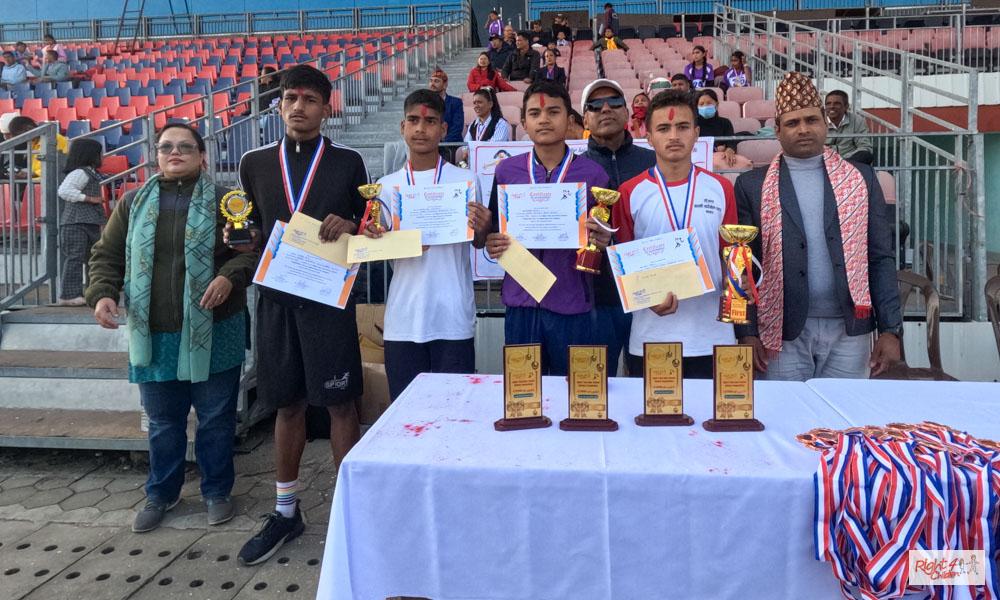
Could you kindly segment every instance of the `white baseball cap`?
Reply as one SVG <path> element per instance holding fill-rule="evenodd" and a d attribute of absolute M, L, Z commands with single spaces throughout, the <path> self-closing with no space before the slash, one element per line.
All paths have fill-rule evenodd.
<path fill-rule="evenodd" d="M 10 133 L 9 128 L 10 122 L 15 118 L 19 116 L 19 112 L 8 112 L 0 115 L 0 133 L 6 135 Z"/>
<path fill-rule="evenodd" d="M 596 79 L 585 87 L 581 95 L 580 108 L 581 115 L 586 112 L 586 104 L 591 94 L 598 89 L 606 87 L 615 90 L 618 94 L 624 98 L 625 94 L 623 89 L 618 82 L 608 79 Z"/>

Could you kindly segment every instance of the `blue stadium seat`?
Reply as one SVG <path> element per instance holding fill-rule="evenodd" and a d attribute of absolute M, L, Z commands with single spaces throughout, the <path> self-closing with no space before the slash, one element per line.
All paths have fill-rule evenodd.
<path fill-rule="evenodd" d="M 123 134 L 121 127 L 115 127 L 103 133 L 105 140 L 105 145 L 106 149 L 112 149 L 116 148 L 120 145 L 120 141 Z M 100 129 L 104 129 L 111 126 L 120 124 L 120 122 L 116 120 L 107 120 L 101 122 Z"/>
<path fill-rule="evenodd" d="M 73 89 L 73 81 L 64 81 L 62 82 L 56 82 L 56 88 L 57 94 L 61 97 L 65 97 L 68 90 Z"/>
<path fill-rule="evenodd" d="M 127 80 L 126 83 L 126 87 L 132 95 L 138 95 L 140 90 L 142 86 L 141 81 L 135 80 Z"/>
<path fill-rule="evenodd" d="M 129 88 L 125 87 L 117 90 L 117 97 L 119 98 L 121 106 L 126 106 L 130 104 L 131 100 L 131 92 Z"/>
<path fill-rule="evenodd" d="M 108 95 L 108 90 L 105 88 L 96 88 L 91 92 L 90 96 L 93 100 L 95 106 L 99 106 L 101 101 Z"/>
<path fill-rule="evenodd" d="M 67 98 L 69 106 L 74 106 L 76 98 L 81 98 L 85 96 L 84 90 L 80 89 L 71 89 L 66 92 L 65 97 Z"/>
<path fill-rule="evenodd" d="M 165 93 L 165 83 L 161 80 L 156 80 L 150 79 L 148 87 L 153 90 L 154 94 L 161 95 Z"/>
<path fill-rule="evenodd" d="M 284 129 L 280 116 L 273 114 L 267 114 L 262 120 L 261 128 L 262 132 L 262 144 L 266 145 L 280 139 Z"/>
<path fill-rule="evenodd" d="M 78 89 L 82 91 L 84 95 L 88 95 L 95 89 L 95 85 L 93 81 L 88 80 L 84 80 L 79 83 L 79 87 Z"/>
<path fill-rule="evenodd" d="M 89 120 L 75 120 L 68 123 L 67 133 L 66 134 L 68 138 L 72 139 L 91 131 Z"/>

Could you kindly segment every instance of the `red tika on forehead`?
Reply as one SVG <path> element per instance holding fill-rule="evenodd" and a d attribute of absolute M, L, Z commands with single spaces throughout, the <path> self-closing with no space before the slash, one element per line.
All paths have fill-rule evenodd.
<path fill-rule="evenodd" d="M 543 94 L 539 94 L 539 103 L 541 108 L 545 108 L 545 95 Z"/>
<path fill-rule="evenodd" d="M 675 116 L 675 109 L 671 106 L 668 110 L 668 114 L 667 115 L 669 120 L 672 122 Z"/>
<path fill-rule="evenodd" d="M 422 118 L 426 118 L 428 114 L 428 110 L 426 105 L 421 105 L 420 108 L 420 113 Z"/>

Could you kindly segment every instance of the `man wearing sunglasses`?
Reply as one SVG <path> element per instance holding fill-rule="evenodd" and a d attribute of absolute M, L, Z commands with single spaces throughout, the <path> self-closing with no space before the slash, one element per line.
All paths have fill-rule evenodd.
<path fill-rule="evenodd" d="M 585 126 L 591 132 L 587 149 L 583 155 L 602 166 L 609 177 L 609 188 L 616 189 L 622 183 L 651 168 L 657 162 L 654 151 L 635 145 L 626 125 L 629 117 L 628 101 L 621 86 L 615 81 L 607 79 L 598 79 L 589 84 L 583 91 L 581 102 Z M 610 266 L 605 254 L 600 274 L 594 278 L 594 301 L 599 323 L 601 342 L 608 346 L 608 358 L 609 374 L 616 374 L 620 354 L 626 346 L 631 324 L 631 315 L 624 313 L 611 274 Z"/>

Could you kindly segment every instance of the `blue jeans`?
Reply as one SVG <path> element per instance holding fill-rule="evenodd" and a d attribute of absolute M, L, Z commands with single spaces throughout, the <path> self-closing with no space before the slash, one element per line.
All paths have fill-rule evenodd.
<path fill-rule="evenodd" d="M 210 375 L 207 381 L 196 383 L 178 381 L 139 383 L 141 401 L 149 419 L 148 435 L 150 467 L 146 487 L 148 501 L 169 504 L 179 497 L 184 480 L 184 467 L 187 442 L 187 419 L 193 405 L 198 420 L 194 452 L 201 472 L 201 492 L 204 499 L 221 499 L 229 496 L 234 483 L 235 474 L 233 460 L 237 401 L 241 366 Z"/>
<path fill-rule="evenodd" d="M 621 306 L 608 306 L 596 305 L 595 310 L 597 315 L 599 331 L 599 343 L 606 345 L 608 349 L 608 376 L 613 377 L 617 376 L 620 357 L 623 349 L 627 349 L 632 319 L 632 314 L 624 312 Z"/>
<path fill-rule="evenodd" d="M 542 364 L 543 375 L 568 375 L 568 345 L 588 345 L 603 342 L 600 339 L 597 313 L 593 311 L 586 313 L 571 315 L 555 313 L 539 307 L 507 307 L 505 318 L 505 344 L 541 344 L 543 357 Z"/>

